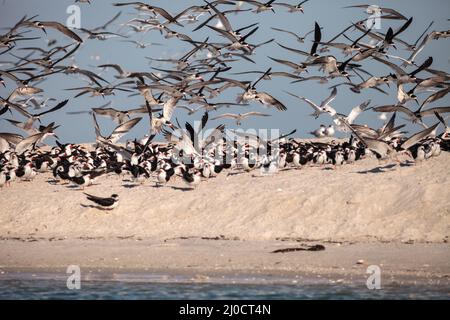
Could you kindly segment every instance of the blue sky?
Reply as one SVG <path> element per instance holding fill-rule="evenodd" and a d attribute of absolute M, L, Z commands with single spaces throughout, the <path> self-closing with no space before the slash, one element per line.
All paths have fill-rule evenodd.
<path fill-rule="evenodd" d="M 302 34 L 313 29 L 315 20 L 323 27 L 323 39 L 327 41 L 350 24 L 367 17 L 362 9 L 343 9 L 344 6 L 365 3 L 361 1 L 345 0 L 337 1 L 313 0 L 305 4 L 305 14 L 291 13 L 280 7 L 276 9 L 276 13 L 268 12 L 259 14 L 247 13 L 229 16 L 233 26 L 242 27 L 254 22 L 259 22 L 260 29 L 248 40 L 252 43 L 258 43 L 273 38 L 284 45 L 309 51 L 311 44 L 311 35 L 304 44 L 297 43 L 292 37 L 273 31 L 271 27 L 283 28 Z M 286 78 L 275 78 L 274 80 L 261 82 L 257 89 L 267 91 L 285 104 L 289 110 L 284 112 L 268 109 L 256 102 L 250 107 L 238 107 L 231 109 L 224 109 L 211 113 L 211 117 L 224 112 L 244 112 L 253 110 L 271 113 L 271 117 L 250 119 L 243 123 L 243 128 L 279 128 L 283 133 L 297 128 L 297 136 L 310 137 L 308 133 L 322 124 L 330 124 L 331 120 L 323 114 L 318 120 L 308 116 L 311 112 L 310 107 L 282 92 L 286 90 L 319 102 L 329 95 L 329 86 L 338 83 L 343 79 L 333 80 L 324 85 L 311 81 L 293 84 Z M 73 59 L 77 66 L 100 72 L 102 77 L 115 82 L 113 70 L 102 71 L 95 66 L 106 63 L 116 63 L 129 71 L 152 71 L 151 67 L 169 67 L 163 64 L 149 62 L 145 57 L 162 58 L 178 58 L 192 48 L 189 44 L 184 44 L 175 39 L 166 40 L 156 30 L 144 34 L 130 34 L 130 39 L 161 43 L 164 45 L 138 49 L 132 44 L 123 42 L 117 38 L 106 41 L 87 40 Z M 75 92 L 63 89 L 88 85 L 85 81 L 74 76 L 56 75 L 38 86 L 45 90 L 44 96 L 60 100 L 69 98 L 70 102 L 66 108 L 44 118 L 44 123 L 55 121 L 62 126 L 56 131 L 63 142 L 89 142 L 94 140 L 95 136 L 90 116 L 86 114 L 68 116 L 65 111 L 81 111 L 100 106 L 111 100 L 113 107 L 120 109 L 136 108 L 144 102 L 142 97 L 129 97 L 127 93 L 119 93 L 115 96 L 89 98 L 88 95 L 74 99 Z M 431 30 L 449 30 L 450 0 L 421 1 L 417 0 L 377 1 L 371 0 L 370 4 L 394 8 L 408 17 L 414 16 L 414 23 L 400 38 L 408 42 L 414 42 L 430 22 L 435 21 Z M 68 16 L 65 9 L 75 1 L 55 0 L 0 0 L 0 28 L 10 27 L 24 15 L 39 15 L 39 20 L 53 20 L 65 23 Z M 117 8 L 110 4 L 117 1 L 93 0 L 91 5 L 81 3 L 81 23 L 84 28 L 94 28 L 104 23 L 122 9 L 122 15 L 108 30 L 127 34 L 131 29 L 120 26 L 136 16 L 136 11 L 130 7 Z M 267 56 L 299 62 L 301 57 L 282 50 L 274 42 L 258 49 L 254 58 L 256 65 L 246 61 L 230 64 L 233 68 L 230 72 L 256 70 L 265 71 L 269 66 L 275 71 L 290 71 L 287 67 L 272 62 Z M 333 106 L 341 113 L 347 113 L 358 104 L 372 98 L 372 106 L 397 103 L 395 88 L 387 89 L 391 93 L 388 97 L 371 89 L 356 95 L 346 87 L 341 86 Z M 433 68 L 449 72 L 450 39 L 445 39 L 433 42 L 416 58 L 419 64 L 430 56 L 434 57 Z M 147 1 L 151 5 L 160 6 L 174 15 L 190 5 L 203 5 L 202 1 L 185 0 L 181 1 Z M 223 41 L 218 35 L 207 29 L 191 32 L 195 25 L 187 25 L 183 28 L 170 27 L 190 36 L 195 40 L 202 41 L 209 35 L 211 41 Z M 43 37 L 39 40 L 26 43 L 26 46 L 46 46 L 45 40 L 56 38 L 59 44 L 68 44 L 69 40 L 50 30 L 47 37 L 38 29 L 29 34 Z M 385 75 L 391 72 L 389 68 L 376 62 L 364 61 L 362 66 L 376 75 Z M 382 123 L 374 112 L 370 111 L 363 114 L 356 122 L 378 128 Z M 187 117 L 185 110 L 177 110 L 174 116 L 182 122 L 200 120 L 201 112 Z M 143 136 L 148 130 L 146 117 L 127 137 Z M 230 102 L 235 100 L 238 91 L 231 90 L 214 101 L 219 102 Z M 381 32 L 385 32 L 390 27 L 397 28 L 404 22 L 383 20 Z M 100 119 L 103 133 L 108 133 L 116 126 L 108 119 Z M 10 82 L 6 89 L 0 87 L 0 96 L 5 97 L 15 88 Z M 0 132 L 16 131 L 4 121 L 0 121 Z M 232 76 L 242 80 L 255 80 L 256 75 Z M 438 106 L 448 106 L 450 101 L 448 97 L 434 104 Z M 409 52 L 398 50 L 389 53 L 405 57 L 409 56 Z M 0 61 L 12 61 L 12 57 L 7 54 L 0 57 Z M 25 51 L 14 50 L 15 54 L 25 56 Z M 338 51 L 332 51 L 341 60 L 345 59 Z M 230 128 L 234 127 L 233 121 L 224 121 Z M 347 33 L 352 38 L 358 37 L 359 33 Z M 419 94 L 420 102 L 429 94 Z M 411 131 L 418 130 L 418 126 L 408 126 Z M 295 3 L 298 1 L 284 0 L 279 2 Z M 316 69 L 310 74 L 320 74 Z M 411 103 L 413 109 L 418 107 Z M 215 125 L 220 122 L 211 122 Z"/>

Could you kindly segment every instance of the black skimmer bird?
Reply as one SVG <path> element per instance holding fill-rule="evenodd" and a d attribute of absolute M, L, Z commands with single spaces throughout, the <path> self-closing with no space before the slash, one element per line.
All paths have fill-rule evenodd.
<path fill-rule="evenodd" d="M 387 32 L 384 39 L 380 49 L 379 51 L 381 52 L 385 52 L 389 49 L 390 45 L 396 49 L 396 47 L 394 43 L 395 38 L 401 33 L 403 32 L 409 27 L 413 20 L 412 16 L 408 21 L 406 21 L 404 25 L 400 27 L 397 31 L 392 31 L 394 30 L 390 27 Z"/>
<path fill-rule="evenodd" d="M 212 164 L 208 162 L 204 162 L 202 165 L 201 171 L 201 175 L 205 178 L 207 179 L 211 177 L 212 177 L 213 173 L 213 166 Z"/>
<path fill-rule="evenodd" d="M 146 180 L 150 177 L 150 175 L 146 168 L 145 168 L 140 165 L 132 165 L 129 169 L 131 173 L 132 177 L 131 178 L 135 183 L 144 184 Z"/>
<path fill-rule="evenodd" d="M 259 13 L 267 11 L 271 11 L 274 13 L 275 13 L 274 9 L 272 5 L 273 4 L 275 0 L 270 0 L 264 3 L 256 1 L 257 0 L 243 0 L 242 2 L 248 3 L 256 7 L 256 9 L 252 12 Z"/>
<path fill-rule="evenodd" d="M 213 162 L 210 166 L 211 170 L 210 171 L 210 177 L 217 177 L 218 173 L 219 175 L 225 167 L 218 159 L 217 159 L 213 161 Z"/>
<path fill-rule="evenodd" d="M 33 163 L 31 162 L 29 162 L 22 166 L 21 166 L 15 170 L 15 173 L 16 177 L 21 179 L 25 181 L 29 181 L 33 180 L 36 175 L 36 172 L 34 168 L 33 167 Z"/>
<path fill-rule="evenodd" d="M 47 34 L 46 28 L 49 28 L 54 29 L 73 39 L 79 43 L 82 43 L 83 41 L 77 34 L 62 24 L 58 22 L 50 21 L 28 21 L 21 24 L 24 26 L 32 27 L 40 29 L 45 33 Z"/>
<path fill-rule="evenodd" d="M 112 108 L 107 108 L 102 107 L 98 108 L 92 108 L 92 112 L 96 113 L 98 115 L 104 116 L 109 118 L 115 122 L 119 125 L 121 125 L 127 121 L 130 120 L 130 116 L 135 113 L 146 113 L 146 110 L 141 108 L 137 109 L 127 110 L 123 111 Z"/>
<path fill-rule="evenodd" d="M 342 150 L 338 149 L 338 150 L 334 152 L 334 154 L 332 158 L 332 162 L 335 168 L 341 166 L 345 163 L 345 158 L 344 154 Z"/>
<path fill-rule="evenodd" d="M 421 107 L 425 106 L 427 104 L 434 102 L 443 98 L 447 96 L 450 92 L 450 87 L 443 89 L 429 96 L 421 105 Z"/>
<path fill-rule="evenodd" d="M 175 173 L 175 171 L 173 167 L 169 164 L 167 162 L 164 166 L 157 171 L 157 181 L 156 186 L 160 186 L 166 184 Z"/>
<path fill-rule="evenodd" d="M 441 148 L 441 139 L 437 138 L 436 139 L 433 143 L 432 150 L 432 156 L 434 157 L 438 157 L 441 153 L 442 149 Z"/>
<path fill-rule="evenodd" d="M 58 165 L 53 169 L 53 176 L 56 180 L 58 178 L 64 180 L 62 181 L 70 180 L 73 176 L 74 178 L 74 174 L 69 174 L 69 170 L 70 164 L 68 163 L 62 163 Z"/>
<path fill-rule="evenodd" d="M 443 142 L 447 142 L 450 141 L 450 128 L 446 123 L 445 119 L 441 116 L 440 115 L 440 114 L 436 112 L 435 114 L 439 121 L 440 121 L 444 128 L 444 131 L 440 137 L 440 138 Z"/>
<path fill-rule="evenodd" d="M 316 154 L 314 158 L 314 163 L 317 165 L 323 165 L 327 163 L 327 152 L 324 150 L 319 150 Z"/>
<path fill-rule="evenodd" d="M 430 116 L 435 115 L 435 113 L 441 114 L 450 112 L 450 107 L 434 107 L 423 111 L 421 107 L 415 111 L 412 111 L 408 108 L 402 105 L 387 105 L 383 106 L 374 107 L 373 110 L 377 112 L 401 112 L 407 115 L 409 119 L 413 122 L 421 121 L 422 118 Z"/>
<path fill-rule="evenodd" d="M 181 96 L 174 96 L 169 99 L 163 104 L 163 112 L 160 117 L 153 116 L 153 111 L 147 101 L 148 112 L 150 117 L 151 129 L 151 135 L 157 134 L 161 132 L 164 126 L 167 126 L 171 128 L 175 128 L 170 120 L 179 100 L 183 97 Z"/>
<path fill-rule="evenodd" d="M 367 89 L 371 89 L 376 90 L 386 95 L 388 95 L 388 93 L 380 88 L 378 87 L 384 84 L 388 85 L 389 87 L 389 78 L 387 77 L 381 77 L 371 76 L 371 77 L 358 84 L 355 84 L 351 82 L 346 82 L 338 84 L 332 87 L 332 88 L 337 87 L 342 85 L 346 85 L 350 86 L 350 90 L 354 92 L 359 94 L 362 90 Z"/>
<path fill-rule="evenodd" d="M 72 88 L 65 89 L 65 90 L 72 91 L 80 91 L 79 93 L 74 96 L 74 98 L 77 98 L 84 95 L 88 93 L 91 93 L 91 97 L 104 97 L 108 96 L 115 95 L 115 91 L 130 92 L 131 92 L 131 90 L 123 87 L 120 87 L 127 84 L 132 84 L 135 82 L 131 80 L 129 81 L 125 81 L 121 83 L 115 84 L 117 85 L 99 86 L 92 87 L 90 86 L 86 86 L 82 87 Z"/>
<path fill-rule="evenodd" d="M 288 8 L 288 12 L 292 13 L 299 12 L 304 13 L 304 10 L 303 5 L 310 0 L 304 0 L 299 3 L 295 5 L 290 4 L 286 3 L 273 3 L 273 5 L 276 5 Z"/>
<path fill-rule="evenodd" d="M 346 163 L 350 164 L 354 163 L 357 159 L 357 154 L 355 150 L 354 149 L 346 148 L 344 150 L 344 159 Z"/>
<path fill-rule="evenodd" d="M 84 190 L 84 188 L 93 184 L 93 180 L 98 177 L 104 174 L 106 172 L 102 171 L 93 171 L 89 172 L 81 172 L 80 174 L 70 178 L 70 182 L 71 181 L 80 186 L 81 190 Z"/>
<path fill-rule="evenodd" d="M 287 160 L 287 153 L 283 151 L 284 152 L 279 152 L 278 158 L 277 161 L 277 167 L 278 169 L 282 169 L 286 168 L 288 163 Z"/>
<path fill-rule="evenodd" d="M 294 36 L 299 43 L 304 43 L 306 37 L 310 34 L 314 32 L 314 29 L 308 32 L 303 36 L 299 36 L 299 35 L 291 31 L 279 28 L 272 27 L 271 29 L 276 31 L 286 33 L 291 35 Z"/>
<path fill-rule="evenodd" d="M 351 54 L 363 51 L 366 48 L 361 45 L 358 44 L 365 36 L 371 32 L 371 29 L 367 29 L 367 31 L 365 32 L 359 37 L 351 43 L 347 43 L 325 42 L 320 42 L 321 45 L 325 46 L 325 48 L 331 47 L 333 47 L 341 50 L 345 57 Z M 350 39 L 344 35 L 348 40 L 352 40 Z M 321 49 L 323 52 L 324 48 L 323 48 Z"/>
<path fill-rule="evenodd" d="M 195 171 L 191 173 L 188 171 L 182 168 L 181 169 L 183 181 L 191 188 L 195 188 L 200 184 L 201 180 L 201 176 L 203 174 L 199 171 Z"/>
<path fill-rule="evenodd" d="M 117 126 L 109 136 L 107 137 L 102 136 L 95 114 L 96 113 L 92 113 L 94 121 L 96 137 L 97 142 L 100 143 L 109 142 L 113 144 L 115 143 L 126 134 L 139 123 L 142 118 L 140 117 L 129 120 Z"/>
<path fill-rule="evenodd" d="M 10 168 L 8 173 L 6 175 L 6 185 L 9 186 L 12 184 L 10 183 L 16 180 L 16 175 L 15 170 L 12 170 L 15 168 Z"/>
<path fill-rule="evenodd" d="M 152 6 L 151 5 L 140 2 L 128 2 L 126 3 L 115 3 L 112 5 L 121 7 L 122 6 L 134 6 L 136 10 L 150 13 L 154 15 L 154 16 L 159 15 L 167 20 L 168 23 L 174 23 L 180 26 L 182 26 L 177 20 L 177 19 L 182 16 L 178 15 L 174 17 L 170 14 L 164 9 L 160 7 Z"/>
<path fill-rule="evenodd" d="M 260 168 L 261 174 L 266 175 L 274 174 L 278 172 L 278 157 L 272 156 L 267 156 L 265 153 L 261 158 L 260 162 L 261 164 Z"/>
<path fill-rule="evenodd" d="M 412 148 L 412 150 L 410 150 L 412 158 L 413 158 L 416 163 L 420 163 L 426 159 L 426 155 L 425 148 L 423 145 L 420 145 L 415 148 Z"/>
<path fill-rule="evenodd" d="M 239 114 L 234 114 L 228 113 L 222 114 L 211 119 L 212 120 L 222 119 L 227 118 L 236 120 L 236 125 L 241 125 L 242 121 L 249 117 L 254 116 L 261 116 L 266 117 L 270 116 L 269 114 L 258 112 L 252 111 L 254 112 L 250 112 Z"/>
<path fill-rule="evenodd" d="M 337 114 L 333 116 L 333 121 L 336 125 L 337 129 L 342 132 L 349 132 L 349 131 L 346 125 L 342 124 L 342 122 L 346 122 L 347 125 L 352 125 L 357 117 L 363 112 L 366 111 L 372 100 L 368 100 L 364 102 L 353 108 L 350 113 L 346 116 L 341 114 Z M 334 127 L 335 126 L 330 125 L 329 128 L 329 136 L 333 136 L 335 132 Z"/>
<path fill-rule="evenodd" d="M 87 199 L 95 203 L 96 204 L 95 208 L 102 210 L 112 210 L 116 208 L 118 206 L 119 202 L 119 195 L 117 194 L 113 194 L 109 197 L 104 198 L 84 193 L 87 197 Z"/>
<path fill-rule="evenodd" d="M 33 162 L 34 161 L 36 168 L 36 169 L 39 173 L 43 173 L 49 171 L 54 164 L 55 166 L 55 160 L 51 157 L 47 155 L 42 155 L 44 156 L 40 156 L 32 158 Z"/>
<path fill-rule="evenodd" d="M 163 45 L 161 43 L 157 43 L 151 42 L 146 43 L 134 40 L 123 40 L 123 42 L 127 42 L 132 43 L 136 45 L 136 48 L 145 49 L 148 47 L 155 46 L 159 46 Z"/>
<path fill-rule="evenodd" d="M 276 62 L 287 66 L 293 69 L 293 73 L 297 76 L 301 74 L 302 72 L 307 71 L 307 69 L 308 65 L 304 63 L 298 64 L 287 60 L 277 59 L 269 56 L 269 60 L 270 59 Z M 269 73 L 272 75 L 273 75 L 273 73 Z"/>
<path fill-rule="evenodd" d="M 256 85 L 270 73 L 272 69 L 270 67 L 259 79 L 252 84 L 251 82 L 246 86 L 241 83 L 240 82 L 240 86 L 245 88 L 244 93 L 238 95 L 237 100 L 238 103 L 250 101 L 258 101 L 263 104 L 267 106 L 271 106 L 275 108 L 280 111 L 286 111 L 287 109 L 285 105 L 269 94 L 265 92 L 259 92 L 255 89 Z"/>
<path fill-rule="evenodd" d="M 93 39 L 97 40 L 104 41 L 109 39 L 118 37 L 125 38 L 127 37 L 121 34 L 107 31 L 99 31 L 89 30 L 85 28 L 80 28 L 80 31 L 85 33 L 88 35 L 86 39 L 95 40 Z"/>
<path fill-rule="evenodd" d="M 350 64 L 351 61 L 354 60 L 353 57 L 346 60 L 342 62 L 338 62 L 337 57 L 330 55 L 325 56 L 317 57 L 311 63 L 310 61 L 310 65 L 320 65 L 319 69 L 328 72 L 328 78 L 333 79 L 339 77 L 344 77 L 351 81 L 349 73 L 346 70 L 347 67 L 357 68 L 361 65 L 354 64 Z"/>
<path fill-rule="evenodd" d="M 347 6 L 343 8 L 360 8 L 365 9 L 365 11 L 371 14 L 378 13 L 383 14 L 387 14 L 391 20 L 393 18 L 401 20 L 407 20 L 407 18 L 396 10 L 389 8 L 385 7 L 381 7 L 368 4 L 363 4 L 365 5 L 357 5 Z"/>
<path fill-rule="evenodd" d="M 373 59 L 382 63 L 386 65 L 391 68 L 394 72 L 394 74 L 391 74 L 389 77 L 396 81 L 398 85 L 409 83 L 416 83 L 417 79 L 416 75 L 422 71 L 427 69 L 431 66 L 434 58 L 430 57 L 426 60 L 418 67 L 412 72 L 408 73 L 400 67 L 392 62 L 382 59 L 376 56 L 373 56 Z"/>
<path fill-rule="evenodd" d="M 243 169 L 244 170 L 248 172 L 253 170 L 259 167 L 260 165 L 259 161 L 257 160 L 257 156 L 252 152 L 245 151 L 245 155 L 240 159 L 240 164 Z"/>
<path fill-rule="evenodd" d="M 332 116 L 336 115 L 336 110 L 330 106 L 330 103 L 336 98 L 337 94 L 337 90 L 338 89 L 334 88 L 331 93 L 329 97 L 323 101 L 322 101 L 320 105 L 318 105 L 310 100 L 306 98 L 298 96 L 294 94 L 287 92 L 288 94 L 297 98 L 304 101 L 314 109 L 314 113 L 310 115 L 313 116 L 317 119 L 320 115 L 324 113 L 328 113 Z"/>

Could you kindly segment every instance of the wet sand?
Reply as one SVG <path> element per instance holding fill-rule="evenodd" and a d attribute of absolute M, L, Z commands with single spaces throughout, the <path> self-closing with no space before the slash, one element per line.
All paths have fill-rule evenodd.
<path fill-rule="evenodd" d="M 170 239 L 162 241 L 144 239 L 62 240 L 0 240 L 0 255 L 2 259 L 0 279 L 28 273 L 40 275 L 47 274 L 66 276 L 66 270 L 69 265 L 79 265 L 84 280 L 100 280 L 186 282 L 285 283 L 356 283 L 366 284 L 368 266 L 375 265 L 380 267 L 384 284 L 405 283 L 435 284 L 450 287 L 450 258 L 448 245 L 444 244 L 360 243 L 324 243 L 288 240 L 263 241 L 219 240 L 193 238 L 189 239 Z M 274 251 L 286 249 L 299 248 L 304 250 L 283 253 Z M 306 250 L 319 244 L 323 246 L 325 250 L 315 251 Z"/>

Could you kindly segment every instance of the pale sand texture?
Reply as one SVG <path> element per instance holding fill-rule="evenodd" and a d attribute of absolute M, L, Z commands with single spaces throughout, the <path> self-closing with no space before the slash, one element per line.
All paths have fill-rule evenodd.
<path fill-rule="evenodd" d="M 20 182 L 0 191 L 0 236 L 18 236 L 33 235 L 43 237 L 96 237 L 135 236 L 161 239 L 184 236 L 217 236 L 238 237 L 243 240 L 267 240 L 282 237 L 328 240 L 366 240 L 423 241 L 442 242 L 450 233 L 450 153 L 443 153 L 439 158 L 433 158 L 420 165 L 381 169 L 377 159 L 368 159 L 334 170 L 321 167 L 285 171 L 273 176 L 259 177 L 259 171 L 228 176 L 226 172 L 213 179 L 204 182 L 194 191 L 180 190 L 186 186 L 179 178 L 165 187 L 155 188 L 150 180 L 145 185 L 130 188 L 130 182 L 123 182 L 118 176 L 100 177 L 97 181 L 98 185 L 87 188 L 86 192 L 101 196 L 107 196 L 117 192 L 121 198 L 119 207 L 109 214 L 98 210 L 81 206 L 89 203 L 80 190 L 62 185 L 52 185 L 46 182 L 51 174 L 40 175 L 32 182 Z"/>

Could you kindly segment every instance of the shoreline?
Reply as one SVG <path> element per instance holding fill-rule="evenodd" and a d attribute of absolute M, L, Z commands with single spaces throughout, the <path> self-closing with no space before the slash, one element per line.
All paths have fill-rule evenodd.
<path fill-rule="evenodd" d="M 368 276 L 366 270 L 369 265 L 376 265 L 381 267 L 383 283 L 396 285 L 417 284 L 440 285 L 450 288 L 450 250 L 447 244 L 416 244 L 368 242 L 351 244 L 285 241 L 238 241 L 224 240 L 178 239 L 167 242 L 155 240 L 75 240 L 22 242 L 17 240 L 0 240 L 0 281 L 7 279 L 23 279 L 25 274 L 32 279 L 45 279 L 45 273 L 53 280 L 57 274 L 63 279 L 67 278 L 66 270 L 69 265 L 79 265 L 82 272 L 82 280 L 87 281 L 109 281 L 199 283 L 296 284 L 364 284 Z M 276 250 L 287 248 L 308 248 L 321 243 L 326 248 L 321 251 L 299 251 L 283 253 L 272 253 Z"/>

